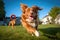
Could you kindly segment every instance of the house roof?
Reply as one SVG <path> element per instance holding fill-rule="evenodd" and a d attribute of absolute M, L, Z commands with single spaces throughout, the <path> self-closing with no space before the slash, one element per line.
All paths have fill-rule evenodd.
<path fill-rule="evenodd" d="M 46 15 L 46 16 L 41 19 L 43 19 L 49 16 L 50 15 Z"/>

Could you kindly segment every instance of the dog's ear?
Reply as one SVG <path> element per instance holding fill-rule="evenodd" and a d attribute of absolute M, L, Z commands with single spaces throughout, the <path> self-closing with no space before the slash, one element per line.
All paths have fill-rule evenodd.
<path fill-rule="evenodd" d="M 25 13 L 25 11 L 27 7 L 28 6 L 24 4 L 20 4 L 22 12 Z"/>
<path fill-rule="evenodd" d="M 36 6 L 32 6 L 32 8 L 37 10 L 41 10 L 43 9 Z"/>

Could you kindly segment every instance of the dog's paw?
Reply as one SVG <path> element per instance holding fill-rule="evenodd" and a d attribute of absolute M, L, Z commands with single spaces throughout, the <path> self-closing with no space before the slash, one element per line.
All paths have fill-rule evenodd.
<path fill-rule="evenodd" d="M 36 29 L 35 34 L 36 35 L 34 36 L 39 37 L 39 33 Z"/>

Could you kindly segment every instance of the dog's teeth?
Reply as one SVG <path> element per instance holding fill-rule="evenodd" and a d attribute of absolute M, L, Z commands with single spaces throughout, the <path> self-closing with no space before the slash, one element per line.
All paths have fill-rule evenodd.
<path fill-rule="evenodd" d="M 31 17 L 28 18 L 31 20 L 33 20 L 33 18 Z"/>

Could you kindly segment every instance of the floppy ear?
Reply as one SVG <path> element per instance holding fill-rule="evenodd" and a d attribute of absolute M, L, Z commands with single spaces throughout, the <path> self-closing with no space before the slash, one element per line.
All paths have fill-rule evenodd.
<path fill-rule="evenodd" d="M 19 5 L 21 6 L 21 9 L 24 14 L 27 7 L 27 5 L 23 4 Z"/>
<path fill-rule="evenodd" d="M 43 9 L 36 6 L 32 6 L 32 8 L 37 10 L 41 10 Z"/>

